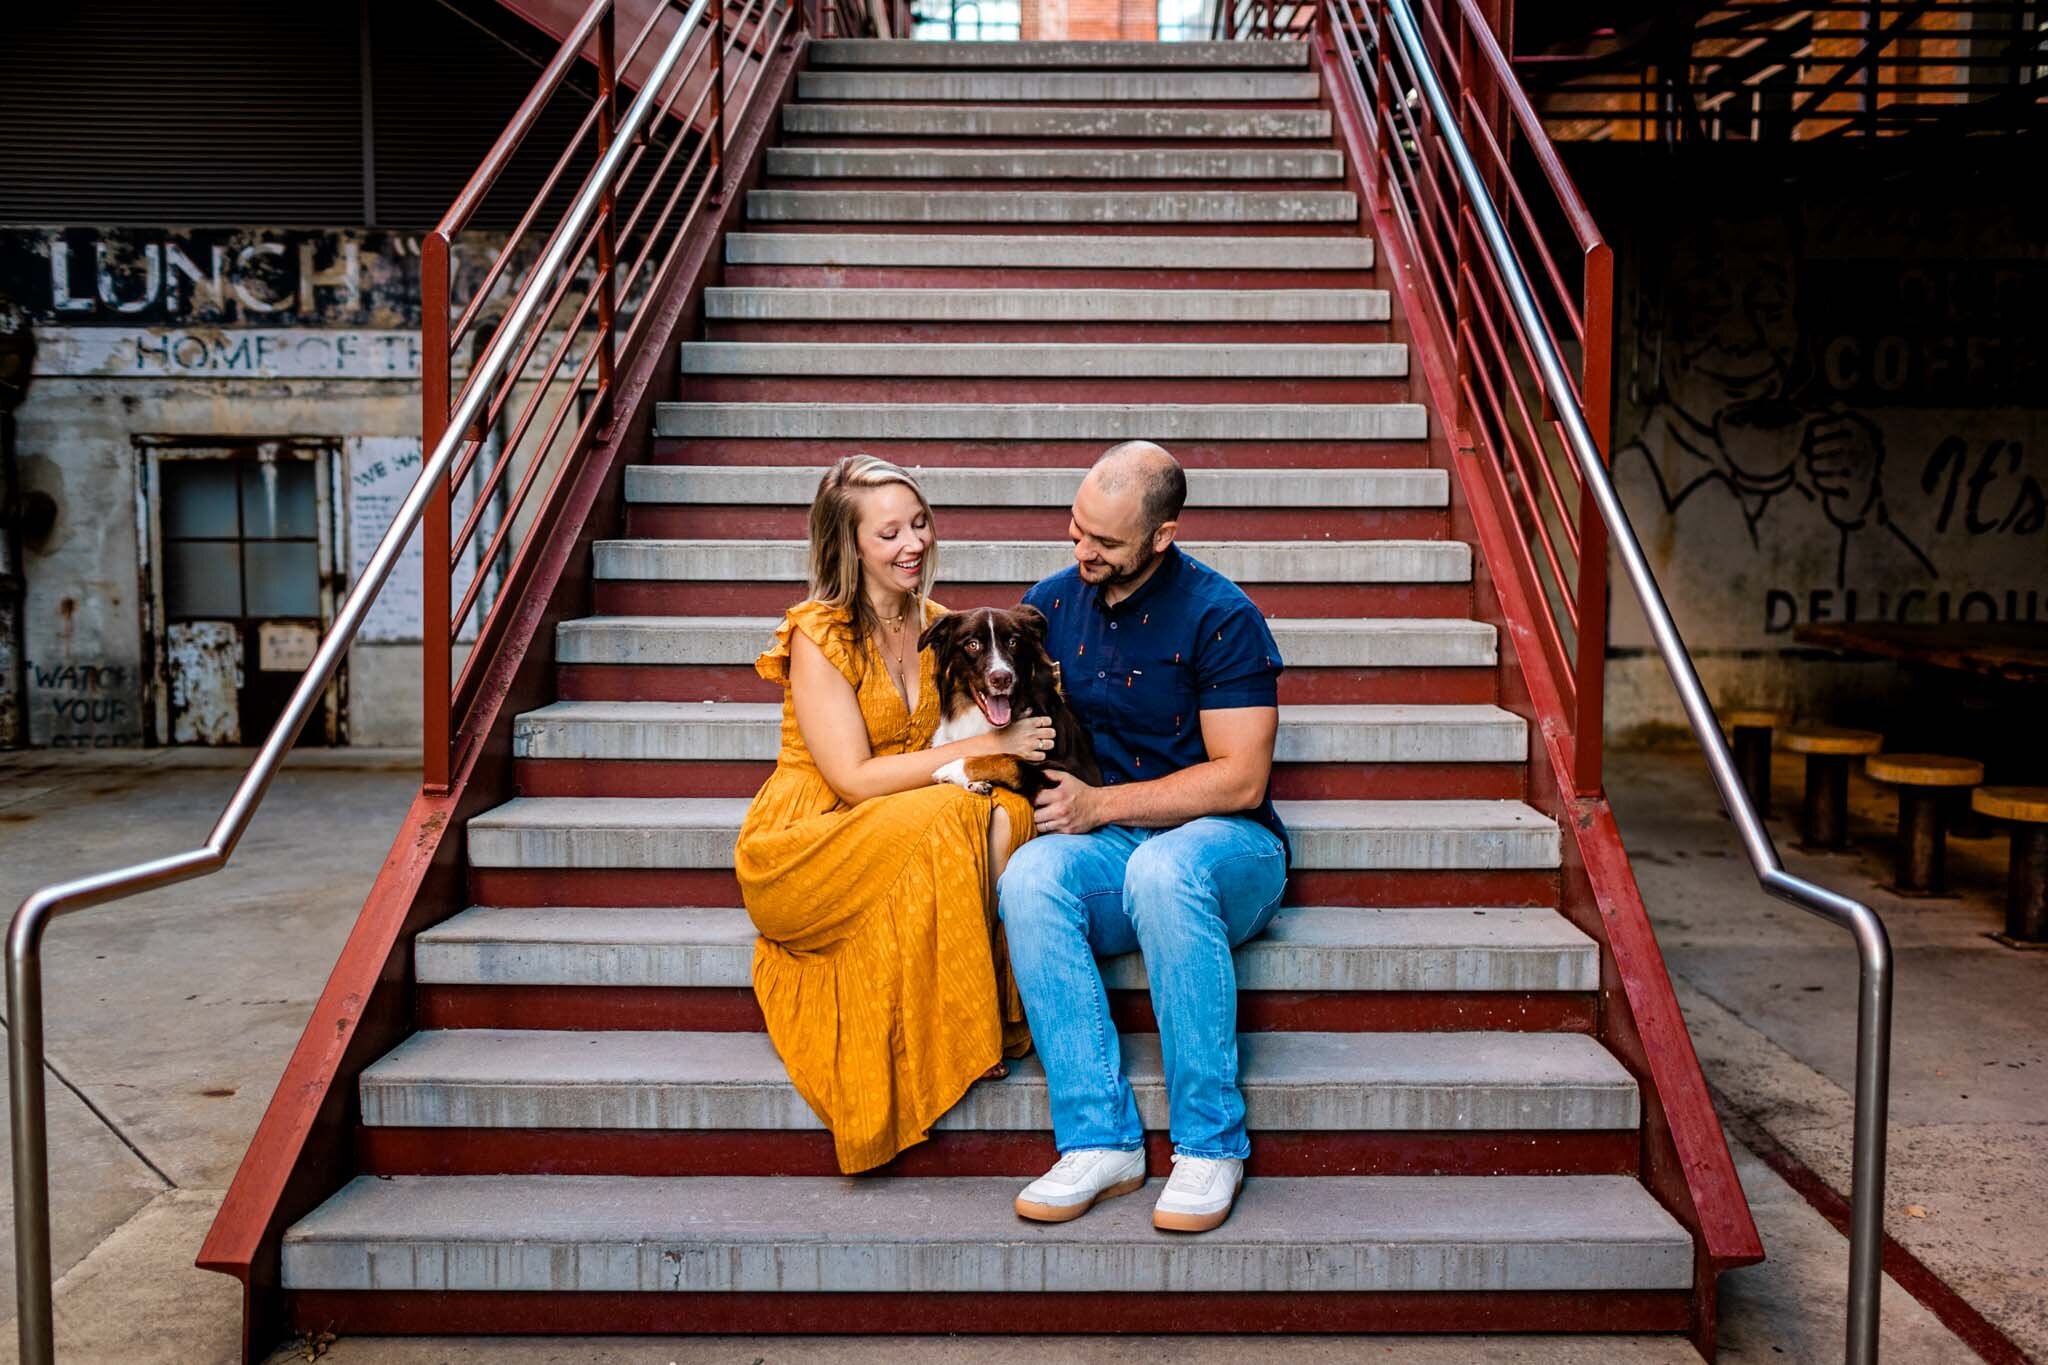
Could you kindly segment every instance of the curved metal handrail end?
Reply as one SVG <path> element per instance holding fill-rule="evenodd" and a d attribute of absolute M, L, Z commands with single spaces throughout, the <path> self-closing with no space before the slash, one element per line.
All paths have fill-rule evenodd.
<path fill-rule="evenodd" d="M 225 866 L 231 849 L 209 843 L 198 848 L 105 873 L 43 887 L 27 896 L 17 909 L 8 929 L 8 952 L 10 959 L 19 960 L 25 950 L 32 950 L 47 924 L 68 914 L 145 891 L 211 874 Z"/>
<path fill-rule="evenodd" d="M 1857 941 L 1859 952 L 1869 967 L 1889 974 L 1892 967 L 1892 951 L 1888 933 L 1881 917 L 1869 905 L 1777 868 L 1758 871 L 1758 880 L 1772 895 L 1849 930 Z"/>

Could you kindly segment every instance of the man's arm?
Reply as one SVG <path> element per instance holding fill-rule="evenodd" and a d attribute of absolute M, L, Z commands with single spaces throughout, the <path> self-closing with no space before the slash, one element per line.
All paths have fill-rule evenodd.
<path fill-rule="evenodd" d="M 1278 717 L 1278 707 L 1262 706 L 1201 711 L 1199 715 L 1207 761 L 1154 780 L 1095 788 L 1064 772 L 1052 772 L 1053 784 L 1037 796 L 1035 827 L 1039 833 L 1085 833 L 1110 823 L 1152 828 L 1172 827 L 1203 816 L 1241 813 L 1259 806 L 1269 783 Z"/>

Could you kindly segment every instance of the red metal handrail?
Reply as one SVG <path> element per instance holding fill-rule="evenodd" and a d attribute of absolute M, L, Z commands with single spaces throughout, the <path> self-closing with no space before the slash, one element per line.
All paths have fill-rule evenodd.
<path fill-rule="evenodd" d="M 1518 532 L 1510 566 L 1532 606 L 1533 644 L 1556 682 L 1565 710 L 1571 783 L 1580 795 L 1597 794 L 1601 785 L 1603 671 L 1606 639 L 1607 531 L 1567 449 L 1562 427 L 1542 384 L 1532 337 L 1512 306 L 1501 268 L 1482 243 L 1471 199 L 1455 170 L 1406 51 L 1387 34 L 1384 7 L 1373 0 L 1329 0 L 1323 5 L 1281 5 L 1272 0 L 1235 0 L 1218 8 L 1218 37 L 1306 34 L 1325 24 L 1357 107 L 1365 112 L 1366 165 L 1360 176 L 1396 228 L 1405 257 L 1416 265 L 1423 308 L 1415 322 L 1452 364 L 1452 439 L 1480 454 L 1491 500 Z M 1475 0 L 1416 6 L 1429 61 L 1454 95 L 1459 134 L 1479 164 L 1492 203 L 1508 226 L 1514 260 L 1537 292 L 1541 339 L 1567 358 L 1571 393 L 1601 451 L 1607 445 L 1613 302 L 1611 250 L 1599 232 Z"/>
<path fill-rule="evenodd" d="M 424 787 L 444 792 L 468 742 L 479 679 L 536 550 L 551 533 L 544 514 L 611 419 L 615 376 L 623 356 L 641 340 L 645 315 L 639 306 L 665 279 L 698 216 L 724 204 L 728 135 L 754 100 L 769 58 L 824 11 L 830 27 L 859 36 L 875 29 L 859 0 L 717 0 L 695 7 L 663 0 L 619 53 L 616 0 L 594 0 L 567 34 L 491 152 L 422 245 L 422 440 L 432 450 L 446 434 L 452 414 L 468 405 L 478 412 L 427 505 L 422 527 L 423 579 Z M 502 248 L 466 298 L 457 298 L 453 248 L 506 176 L 537 126 L 562 103 L 589 101 Z M 680 50 L 633 135 L 631 152 L 612 159 L 604 184 L 592 185 L 619 133 L 620 87 L 650 41 L 667 58 Z M 471 348 L 499 341 L 498 303 L 534 290 L 547 291 L 511 343 L 513 360 L 496 375 L 455 378 Z M 582 224 L 571 224 L 562 206 L 594 190 L 598 209 Z M 570 78 L 587 63 L 595 68 L 595 94 L 578 92 Z M 537 262 L 559 255 L 559 274 L 536 280 Z M 460 640 L 474 643 L 459 676 L 452 652 Z M 453 513 L 460 493 L 471 503 L 456 527 Z M 538 222 L 552 222 L 546 236 L 532 243 Z M 471 385 L 493 384 L 471 405 Z"/>
<path fill-rule="evenodd" d="M 1361 180 L 1435 409 L 1451 419 L 1433 433 L 1458 475 L 1456 504 L 1483 552 L 1491 586 L 1474 603 L 1505 629 L 1546 762 L 1531 766 L 1531 799 L 1557 813 L 1562 841 L 1560 910 L 1603 945 L 1601 1038 L 1647 1083 L 1642 1179 L 1695 1236 L 1696 1340 L 1711 1355 L 1712 1276 L 1763 1254 L 1608 805 L 1598 790 L 1608 548 L 1638 604 L 1760 888 L 1852 934 L 1859 960 L 1847 1358 L 1875 1361 L 1882 1278 L 1882 1222 L 1893 964 L 1884 922 L 1866 905 L 1785 871 L 1765 823 L 1742 784 L 1711 704 L 1607 468 L 1613 260 L 1473 0 L 1325 0 L 1315 15 L 1311 55 Z M 1575 289 L 1552 242 L 1569 243 L 1580 265 Z"/>

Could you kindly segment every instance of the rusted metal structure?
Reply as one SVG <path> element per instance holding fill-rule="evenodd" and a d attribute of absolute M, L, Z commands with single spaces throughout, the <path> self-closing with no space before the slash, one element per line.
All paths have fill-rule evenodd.
<path fill-rule="evenodd" d="M 1576 140 L 1790 143 L 1920 135 L 1955 136 L 2042 126 L 2048 117 L 2048 12 L 2030 0 L 1833 0 L 1829 3 L 1789 4 L 1774 0 L 1669 5 L 1574 43 L 1515 55 L 1514 69 L 1556 138 Z"/>

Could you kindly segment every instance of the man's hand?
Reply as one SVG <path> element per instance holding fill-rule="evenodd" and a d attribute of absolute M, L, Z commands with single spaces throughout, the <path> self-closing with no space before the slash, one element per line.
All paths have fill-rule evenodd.
<path fill-rule="evenodd" d="M 1884 450 L 1882 434 L 1872 422 L 1857 412 L 1844 411 L 1817 416 L 1806 428 L 1800 450 L 1808 480 L 1820 496 L 1824 515 L 1843 531 L 1860 528 L 1879 496 Z"/>
<path fill-rule="evenodd" d="M 1098 790 L 1065 771 L 1052 769 L 1046 774 L 1051 783 L 1034 799 L 1036 833 L 1086 834 L 1100 827 L 1104 822 L 1096 812 Z"/>

